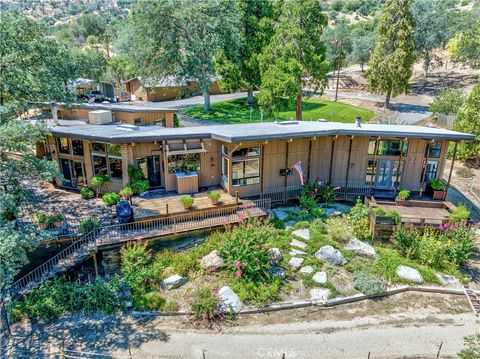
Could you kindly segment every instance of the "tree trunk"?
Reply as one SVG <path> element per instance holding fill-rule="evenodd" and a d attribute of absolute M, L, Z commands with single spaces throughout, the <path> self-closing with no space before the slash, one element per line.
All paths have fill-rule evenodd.
<path fill-rule="evenodd" d="M 253 95 L 253 89 L 251 88 L 250 87 L 247 91 L 247 104 L 250 105 L 254 105 L 255 103 L 255 101 Z"/>
<path fill-rule="evenodd" d="M 425 55 L 424 60 L 423 69 L 424 67 L 424 78 L 425 80 L 428 76 L 429 70 L 430 59 L 428 51 Z"/>
<path fill-rule="evenodd" d="M 387 91 L 386 97 L 384 105 L 384 110 L 388 109 L 389 105 L 390 105 L 391 91 L 389 91 L 391 90 Z"/>
<path fill-rule="evenodd" d="M 209 111 L 211 110 L 210 103 L 210 95 L 207 88 L 207 90 L 203 92 L 205 93 L 203 94 L 204 98 L 204 111 Z"/>
<path fill-rule="evenodd" d="M 337 80 L 335 94 L 335 103 L 337 100 L 338 96 L 339 78 L 340 71 L 341 65 L 341 58 L 343 45 L 343 41 L 342 43 L 341 41 L 339 49 L 339 54 L 337 68 Z"/>
<path fill-rule="evenodd" d="M 302 93 L 300 92 L 301 93 L 297 96 L 296 105 L 296 120 L 298 121 L 302 121 Z"/>
<path fill-rule="evenodd" d="M 361 65 L 361 71 L 363 74 L 364 70 L 364 64 L 362 61 L 360 65 Z"/>

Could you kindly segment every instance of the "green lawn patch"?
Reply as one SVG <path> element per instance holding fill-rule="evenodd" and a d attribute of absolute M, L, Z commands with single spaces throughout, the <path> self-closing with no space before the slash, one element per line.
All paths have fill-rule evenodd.
<path fill-rule="evenodd" d="M 190 107 L 184 110 L 185 115 L 196 118 L 213 121 L 226 124 L 236 124 L 262 121 L 260 109 L 258 105 L 250 106 L 246 104 L 246 98 L 232 100 L 214 103 L 211 106 L 211 111 L 207 112 L 203 111 L 203 105 L 198 105 Z M 376 115 L 373 111 L 339 102 L 335 102 L 321 99 L 315 99 L 311 98 L 302 100 L 303 108 L 303 121 L 315 121 L 319 119 L 325 119 L 330 122 L 332 121 L 337 122 L 353 123 L 356 116 L 361 116 L 363 121 L 368 121 Z M 295 104 L 285 100 L 283 107 L 277 116 L 277 120 L 288 120 L 295 117 Z M 264 122 L 276 120 L 264 113 L 263 118 Z"/>

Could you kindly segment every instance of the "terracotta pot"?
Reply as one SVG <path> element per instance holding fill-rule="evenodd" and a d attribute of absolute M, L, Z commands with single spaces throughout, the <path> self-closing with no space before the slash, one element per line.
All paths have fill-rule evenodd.
<path fill-rule="evenodd" d="M 188 204 L 183 204 L 184 208 L 184 209 L 188 209 L 192 208 L 192 205 Z"/>
<path fill-rule="evenodd" d="M 209 199 L 211 200 L 211 204 L 213 205 L 217 205 L 219 203 L 219 199 L 213 198 Z"/>

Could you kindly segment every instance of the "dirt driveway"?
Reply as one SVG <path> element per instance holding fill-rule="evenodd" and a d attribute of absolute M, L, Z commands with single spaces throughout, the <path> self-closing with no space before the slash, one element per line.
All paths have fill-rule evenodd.
<path fill-rule="evenodd" d="M 370 358 L 434 358 L 442 343 L 441 358 L 454 358 L 462 346 L 464 336 L 473 334 L 479 327 L 463 296 L 434 295 L 418 293 L 406 293 L 382 300 L 361 302 L 328 309 L 314 307 L 263 314 L 243 315 L 235 321 L 213 330 L 195 330 L 185 318 L 157 317 L 152 318 L 110 317 L 69 318 L 47 326 L 37 326 L 28 334 L 29 326 L 15 327 L 16 341 L 13 357 L 41 357 L 40 350 L 44 353 L 58 353 L 62 340 L 67 350 L 80 350 L 103 354 L 115 358 L 127 358 L 130 352 L 133 358 L 195 358 L 206 359 L 229 358 L 281 358 L 284 352 L 286 359 L 297 358 L 367 358 L 370 351 Z"/>

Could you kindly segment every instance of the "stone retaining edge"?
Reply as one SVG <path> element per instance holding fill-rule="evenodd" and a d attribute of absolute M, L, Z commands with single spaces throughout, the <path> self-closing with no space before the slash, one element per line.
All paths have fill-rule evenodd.
<path fill-rule="evenodd" d="M 385 292 L 374 295 L 369 295 L 359 294 L 347 297 L 337 297 L 327 301 L 306 299 L 290 302 L 279 303 L 264 307 L 241 310 L 238 314 L 255 314 L 285 310 L 314 306 L 333 307 L 345 304 L 371 299 L 386 297 L 397 294 L 407 292 L 420 292 L 440 294 L 459 295 L 464 295 L 464 288 L 444 288 L 428 286 L 410 286 L 406 285 L 387 289 Z M 191 312 L 170 312 L 148 311 L 131 311 L 131 315 L 136 316 L 180 316 L 194 314 Z M 476 295 L 480 295 L 480 291 L 475 291 Z"/>

